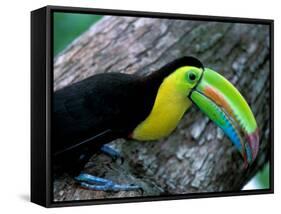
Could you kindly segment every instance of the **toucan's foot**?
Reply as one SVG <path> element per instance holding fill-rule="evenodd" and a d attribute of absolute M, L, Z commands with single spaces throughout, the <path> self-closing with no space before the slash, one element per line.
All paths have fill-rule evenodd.
<path fill-rule="evenodd" d="M 87 189 L 93 190 L 106 191 L 125 191 L 142 190 L 142 188 L 136 185 L 130 184 L 118 184 L 110 180 L 98 177 L 85 173 L 81 173 L 79 176 L 75 177 L 75 180 L 79 182 L 81 186 Z"/>
<path fill-rule="evenodd" d="M 121 159 L 122 164 L 124 160 L 123 159 L 123 158 L 118 151 L 112 148 L 111 146 L 107 145 L 102 145 L 102 147 L 100 149 L 103 153 L 111 157 L 115 160 L 117 159 Z"/>

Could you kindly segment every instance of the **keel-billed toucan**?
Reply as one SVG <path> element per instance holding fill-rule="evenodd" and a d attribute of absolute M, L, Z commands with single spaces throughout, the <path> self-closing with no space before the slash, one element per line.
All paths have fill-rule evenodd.
<path fill-rule="evenodd" d="M 194 104 L 203 112 L 217 125 L 221 128 L 241 154 L 246 165 L 253 162 L 257 155 L 259 147 L 259 138 L 257 124 L 252 112 L 246 101 L 234 86 L 214 70 L 204 67 L 200 61 L 193 57 L 182 57 L 171 62 L 159 69 L 146 76 L 140 76 L 136 74 L 112 73 L 106 73 L 98 74 L 64 88 L 55 92 L 53 98 L 53 138 L 52 148 L 54 167 L 72 174 L 81 185 L 87 188 L 97 190 L 131 190 L 139 187 L 135 185 L 117 184 L 115 182 L 84 173 L 79 174 L 85 164 L 93 154 L 100 149 L 111 154 L 115 154 L 113 149 L 104 145 L 118 138 L 133 139 L 141 141 L 158 140 L 171 134 L 187 110 Z"/>

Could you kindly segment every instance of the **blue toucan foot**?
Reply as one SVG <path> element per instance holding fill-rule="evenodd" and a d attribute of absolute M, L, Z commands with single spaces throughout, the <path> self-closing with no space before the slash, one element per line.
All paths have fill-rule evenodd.
<path fill-rule="evenodd" d="M 118 184 L 110 180 L 98 177 L 85 173 L 81 173 L 79 176 L 75 177 L 75 180 L 79 182 L 82 187 L 88 189 L 92 190 L 105 191 L 125 191 L 142 190 L 142 188 L 136 185 L 130 184 Z"/>
<path fill-rule="evenodd" d="M 122 160 L 121 161 L 122 164 L 124 161 L 123 157 L 121 156 L 119 152 L 111 147 L 112 146 L 106 145 L 102 145 L 102 147 L 100 149 L 103 153 L 109 156 L 115 160 L 118 159 Z"/>

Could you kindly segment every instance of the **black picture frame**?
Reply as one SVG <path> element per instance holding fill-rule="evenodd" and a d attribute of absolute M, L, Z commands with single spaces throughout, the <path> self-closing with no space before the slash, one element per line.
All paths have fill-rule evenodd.
<path fill-rule="evenodd" d="M 274 155 L 273 151 L 274 143 L 274 83 L 274 21 L 266 19 L 257 19 L 233 17 L 208 16 L 164 13 L 101 9 L 83 8 L 75 7 L 47 6 L 31 12 L 31 201 L 37 204 L 47 207 L 55 207 L 83 205 L 104 204 L 131 202 L 153 201 L 182 199 L 233 196 L 261 194 L 274 193 Z M 53 12 L 64 12 L 104 15 L 147 17 L 208 21 L 225 22 L 233 22 L 259 24 L 265 24 L 270 26 L 270 78 L 271 82 L 270 91 L 270 108 L 271 112 L 270 133 L 270 140 L 271 144 L 270 155 L 270 188 L 262 190 L 246 190 L 238 192 L 229 192 L 207 193 L 180 195 L 145 197 L 124 198 L 112 199 L 104 199 L 80 201 L 53 202 L 52 197 L 51 160 L 50 150 L 51 134 L 51 122 L 53 83 Z"/>

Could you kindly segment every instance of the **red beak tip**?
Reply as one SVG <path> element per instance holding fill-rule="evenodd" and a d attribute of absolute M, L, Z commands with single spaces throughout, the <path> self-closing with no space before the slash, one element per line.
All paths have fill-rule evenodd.
<path fill-rule="evenodd" d="M 251 149 L 252 155 L 252 163 L 255 160 L 258 154 L 259 150 L 259 136 L 258 129 L 256 129 L 256 131 L 252 133 L 247 136 L 247 140 L 249 143 Z"/>
<path fill-rule="evenodd" d="M 247 169 L 249 165 L 248 161 L 246 160 L 245 160 L 243 165 L 244 169 Z"/>

